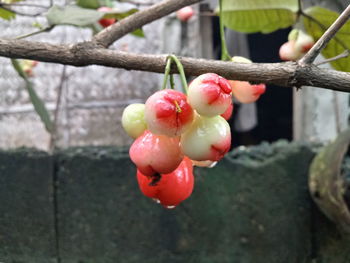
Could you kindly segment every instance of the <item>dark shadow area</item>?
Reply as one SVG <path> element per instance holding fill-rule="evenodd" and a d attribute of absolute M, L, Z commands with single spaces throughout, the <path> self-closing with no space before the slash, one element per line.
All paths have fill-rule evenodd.
<path fill-rule="evenodd" d="M 255 145 L 265 141 L 271 142 L 282 139 L 292 140 L 293 106 L 293 90 L 289 88 L 278 87 L 273 85 L 268 85 L 265 94 L 260 97 L 256 104 L 257 108 L 257 125 L 252 130 L 245 132 L 237 132 L 233 127 L 234 122 L 241 105 L 236 104 L 232 119 L 229 121 L 232 133 L 232 147 L 243 145 Z M 264 62 L 266 63 L 281 62 L 278 54 L 279 48 L 283 43 L 287 41 L 287 38 L 290 28 L 281 30 L 268 34 L 262 34 L 258 33 L 252 34 L 248 34 L 248 41 L 249 45 L 250 59 L 255 62 Z M 219 22 L 218 18 L 213 18 L 213 45 L 217 59 L 220 59 L 221 49 L 220 47 Z"/>

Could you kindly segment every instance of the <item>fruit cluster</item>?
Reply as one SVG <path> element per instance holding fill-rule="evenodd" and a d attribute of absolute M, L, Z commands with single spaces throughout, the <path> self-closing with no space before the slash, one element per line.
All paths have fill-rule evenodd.
<path fill-rule="evenodd" d="M 155 200 L 165 207 L 172 208 L 176 206 L 191 195 L 194 186 L 193 165 L 211 167 L 229 151 L 231 144 L 231 138 L 230 127 L 226 120 L 231 117 L 233 107 L 232 96 L 236 91 L 247 101 L 251 101 L 254 96 L 255 100 L 258 96 L 255 85 L 251 85 L 247 82 L 233 82 L 233 87 L 225 78 L 213 73 L 206 73 L 193 80 L 189 85 L 187 94 L 171 89 L 164 89 L 156 92 L 148 98 L 145 104 L 132 104 L 126 107 L 122 116 L 122 124 L 126 132 L 135 140 L 131 146 L 129 152 L 131 159 L 137 167 L 137 179 L 141 190 L 144 195 Z M 240 89 L 245 90 L 242 95 Z"/>
<path fill-rule="evenodd" d="M 293 29 L 289 34 L 288 37 L 288 42 L 284 43 L 280 48 L 279 53 L 279 55 L 282 60 L 291 61 L 295 61 L 301 58 L 308 51 L 309 51 L 314 44 L 315 43 L 313 38 L 312 37 L 301 30 L 297 29 Z"/>

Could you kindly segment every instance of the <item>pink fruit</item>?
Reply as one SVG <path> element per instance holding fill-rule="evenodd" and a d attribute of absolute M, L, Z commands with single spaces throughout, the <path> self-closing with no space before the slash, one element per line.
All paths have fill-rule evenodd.
<path fill-rule="evenodd" d="M 20 60 L 20 64 L 23 70 L 26 74 L 28 77 L 32 77 L 34 76 L 33 72 L 33 68 L 37 66 L 38 65 L 38 61 L 30 60 Z"/>
<path fill-rule="evenodd" d="M 194 11 L 192 7 L 191 6 L 188 6 L 184 7 L 178 10 L 176 13 L 177 18 L 181 21 L 185 22 L 189 20 L 194 14 Z"/>
<path fill-rule="evenodd" d="M 146 196 L 150 198 L 159 200 L 162 205 L 168 208 L 171 208 L 168 206 L 177 206 L 181 202 L 188 198 L 192 193 L 194 184 L 193 167 L 191 160 L 185 157 L 177 169 L 170 173 L 158 175 L 158 177 L 151 177 L 143 175 L 138 169 L 137 174 L 137 178 L 140 190 Z"/>
<path fill-rule="evenodd" d="M 295 43 L 295 49 L 296 51 L 301 53 L 304 54 L 311 49 L 311 48 L 314 44 L 314 39 L 309 35 L 305 33 L 301 30 L 299 30 L 298 36 Z"/>
<path fill-rule="evenodd" d="M 114 18 L 103 18 L 98 21 L 101 26 L 105 28 L 115 23 L 116 21 L 116 19 Z M 103 12 L 109 12 L 113 10 L 112 8 L 106 7 L 100 7 L 98 10 L 98 11 Z"/>
<path fill-rule="evenodd" d="M 156 92 L 148 98 L 145 104 L 145 120 L 148 126 L 148 128 L 152 133 L 166 135 L 170 137 L 175 137 L 181 135 L 191 124 L 193 120 L 194 113 L 192 108 L 187 101 L 186 95 L 178 91 L 167 89 Z"/>
<path fill-rule="evenodd" d="M 295 61 L 299 59 L 302 55 L 302 52 L 298 51 L 296 51 L 295 46 L 295 40 L 290 40 L 282 45 L 279 50 L 279 55 L 282 60 L 289 61 Z"/>
<path fill-rule="evenodd" d="M 248 83 L 250 82 L 242 81 L 238 81 L 232 80 L 234 81 L 230 81 L 231 86 L 233 95 L 239 102 L 244 103 L 250 103 L 254 102 L 266 91 L 266 87 L 265 84 L 259 84 L 255 85 Z"/>
<path fill-rule="evenodd" d="M 181 146 L 182 152 L 192 160 L 199 161 L 204 161 L 208 160 L 213 161 L 218 161 L 227 153 L 230 148 L 231 142 L 231 136 L 230 129 L 229 125 L 225 119 L 220 116 L 208 117 L 197 115 L 194 122 L 191 126 L 181 137 Z"/>
<path fill-rule="evenodd" d="M 199 76 L 190 83 L 189 88 L 188 96 L 188 100 L 191 106 L 200 114 L 204 116 L 211 117 L 217 115 L 223 114 L 225 112 L 232 102 L 232 93 L 231 87 L 228 81 L 224 78 L 214 73 L 207 73 Z"/>
<path fill-rule="evenodd" d="M 233 108 L 234 108 L 232 101 L 229 107 L 228 107 L 226 111 L 222 114 L 221 115 L 225 120 L 229 120 L 231 117 L 233 112 Z"/>
<path fill-rule="evenodd" d="M 141 136 L 137 138 L 131 146 L 129 152 L 130 157 L 140 171 L 147 176 L 151 176 L 156 173 L 164 174 L 169 173 L 175 170 L 179 165 L 183 159 L 183 155 L 180 148 L 179 141 L 180 141 L 179 137 L 171 138 L 165 136 L 152 134 L 150 131 L 146 130 Z"/>

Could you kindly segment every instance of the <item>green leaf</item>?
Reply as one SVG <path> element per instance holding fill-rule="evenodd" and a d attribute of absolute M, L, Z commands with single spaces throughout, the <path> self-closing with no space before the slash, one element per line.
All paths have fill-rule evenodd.
<path fill-rule="evenodd" d="M 338 13 L 321 7 L 313 7 L 306 10 L 305 9 L 305 13 L 313 18 L 304 17 L 303 19 L 305 30 L 317 41 L 323 34 L 326 30 L 336 19 L 339 15 Z M 336 56 L 342 53 L 350 48 L 350 22 L 348 21 L 337 33 L 334 37 L 320 53 L 326 58 L 331 58 Z M 348 57 L 332 61 L 331 64 L 334 68 L 338 70 L 350 72 L 350 57 Z M 313 19 L 317 20 L 318 22 L 314 21 Z"/>
<path fill-rule="evenodd" d="M 45 126 L 46 130 L 50 133 L 52 133 L 54 129 L 54 125 L 50 117 L 50 115 L 44 103 L 35 91 L 33 83 L 30 81 L 17 60 L 13 59 L 11 59 L 11 61 L 15 69 L 19 75 L 25 82 L 28 93 L 35 110 L 39 116 L 41 120 Z"/>
<path fill-rule="evenodd" d="M 104 15 L 104 14 L 95 10 L 83 8 L 76 6 L 69 5 L 71 6 L 60 7 L 56 5 L 50 8 L 46 16 L 48 21 L 50 25 L 70 25 L 82 27 L 91 25 L 101 19 Z"/>
<path fill-rule="evenodd" d="M 85 8 L 96 9 L 100 7 L 100 5 L 99 0 L 77 0 L 76 3 L 79 6 Z"/>
<path fill-rule="evenodd" d="M 0 17 L 6 20 L 10 20 L 16 17 L 16 14 L 13 12 L 6 9 L 0 8 Z"/>
<path fill-rule="evenodd" d="M 226 27 L 238 31 L 248 33 L 260 32 L 265 33 L 269 33 L 279 29 L 288 27 L 294 24 L 296 20 L 296 12 L 298 9 L 298 0 L 222 0 L 223 10 L 223 22 Z"/>
<path fill-rule="evenodd" d="M 131 33 L 131 34 L 137 37 L 141 37 L 141 38 L 145 37 L 144 33 L 142 29 L 138 29 L 134 31 Z"/>

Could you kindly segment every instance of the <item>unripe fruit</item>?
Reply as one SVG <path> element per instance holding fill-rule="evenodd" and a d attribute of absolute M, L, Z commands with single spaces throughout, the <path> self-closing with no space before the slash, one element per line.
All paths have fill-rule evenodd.
<path fill-rule="evenodd" d="M 184 7 L 178 10 L 176 13 L 177 18 L 181 21 L 185 22 L 189 20 L 194 14 L 194 11 L 192 7 L 191 6 L 188 6 Z"/>
<path fill-rule="evenodd" d="M 207 73 L 199 76 L 190 83 L 189 87 L 188 96 L 188 100 L 191 106 L 200 114 L 204 116 L 210 117 L 222 114 L 225 112 L 230 105 L 232 101 L 232 91 L 229 82 L 224 78 L 214 73 Z"/>
<path fill-rule="evenodd" d="M 161 174 L 159 180 L 157 180 L 153 177 L 148 177 L 143 174 L 138 170 L 137 173 L 137 178 L 140 190 L 146 196 L 150 198 L 159 200 L 161 204 L 167 208 L 172 208 L 180 203 L 186 199 L 190 196 L 193 190 L 194 183 L 193 168 L 191 161 L 186 156 L 177 169 L 170 173 L 166 174 Z"/>
<path fill-rule="evenodd" d="M 101 26 L 105 28 L 115 23 L 116 21 L 116 19 L 112 18 L 103 18 L 98 21 Z M 102 7 L 98 8 L 98 11 L 103 12 L 109 12 L 113 10 L 112 8 L 106 7 Z"/>
<path fill-rule="evenodd" d="M 147 125 L 145 121 L 144 116 L 145 104 L 138 103 L 134 103 L 127 106 L 124 110 L 122 116 L 122 125 L 127 134 L 131 137 L 135 139 L 141 135 L 142 135 L 145 130 L 147 129 Z"/>
<path fill-rule="evenodd" d="M 193 120 L 194 113 L 192 108 L 187 101 L 186 95 L 178 91 L 168 89 L 162 90 L 155 93 L 147 99 L 146 103 L 145 112 L 145 119 L 149 129 L 152 133 L 165 135 L 171 137 L 175 137 L 181 135 L 191 124 Z"/>
<path fill-rule="evenodd" d="M 192 160 L 199 161 L 207 161 L 205 160 L 217 161 L 221 159 L 228 151 L 230 149 L 231 141 L 231 136 L 229 124 L 227 123 L 225 119 L 220 116 L 210 117 L 206 117 L 197 115 L 194 122 L 190 128 L 181 137 L 181 146 L 182 152 Z"/>
<path fill-rule="evenodd" d="M 131 146 L 129 152 L 130 157 L 140 171 L 147 176 L 151 176 L 156 173 L 163 174 L 170 173 L 176 169 L 183 159 L 183 155 L 180 148 L 179 141 L 180 141 L 179 137 L 171 138 L 165 136 L 152 134 L 150 131 L 146 130 L 141 136 L 137 138 Z"/>
<path fill-rule="evenodd" d="M 253 85 L 248 82 L 244 81 L 230 81 L 230 84 L 232 88 L 232 91 L 233 95 L 239 102 L 244 103 L 250 103 L 254 102 L 259 99 L 259 97 L 266 91 L 266 87 L 265 84 L 261 84 Z"/>

